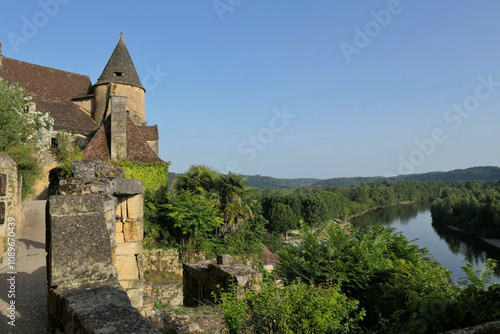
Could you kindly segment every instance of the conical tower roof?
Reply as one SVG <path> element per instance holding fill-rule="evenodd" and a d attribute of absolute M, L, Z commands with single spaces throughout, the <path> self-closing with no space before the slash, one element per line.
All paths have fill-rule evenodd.
<path fill-rule="evenodd" d="M 94 86 L 111 83 L 116 83 L 134 86 L 144 89 L 142 85 L 134 65 L 123 38 L 123 33 L 121 33 L 121 37 L 98 80 Z"/>

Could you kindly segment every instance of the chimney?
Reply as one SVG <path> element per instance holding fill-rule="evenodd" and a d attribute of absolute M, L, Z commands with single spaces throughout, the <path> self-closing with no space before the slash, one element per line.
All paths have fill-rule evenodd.
<path fill-rule="evenodd" d="M 127 115 L 126 110 L 126 102 L 127 98 L 123 96 L 111 96 L 111 159 L 114 161 L 127 158 L 127 149 L 126 126 Z"/>

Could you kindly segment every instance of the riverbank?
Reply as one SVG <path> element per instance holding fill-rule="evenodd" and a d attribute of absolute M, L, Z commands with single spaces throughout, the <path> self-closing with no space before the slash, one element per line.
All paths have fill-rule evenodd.
<path fill-rule="evenodd" d="M 450 229 L 473 236 L 483 241 L 500 250 L 500 239 L 488 239 L 469 232 L 463 230 L 459 228 L 450 225 L 446 225 L 446 224 L 442 226 L 444 226 L 448 227 Z"/>
<path fill-rule="evenodd" d="M 405 202 L 401 202 L 393 204 L 383 206 L 375 207 L 369 209 L 360 213 L 350 216 L 349 215 L 349 220 L 357 218 L 369 212 L 381 209 L 385 209 L 391 207 L 402 205 L 406 205 L 413 204 L 416 202 L 414 201 L 403 201 Z"/>

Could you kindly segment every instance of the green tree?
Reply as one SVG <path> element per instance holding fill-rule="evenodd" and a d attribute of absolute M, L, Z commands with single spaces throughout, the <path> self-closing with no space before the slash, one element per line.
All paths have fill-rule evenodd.
<path fill-rule="evenodd" d="M 243 176 L 229 172 L 228 174 L 221 174 L 209 167 L 202 165 L 192 165 L 186 173 L 180 175 L 175 181 L 173 186 L 176 191 L 186 190 L 203 196 L 213 203 L 219 210 L 219 216 L 223 219 L 224 225 L 223 231 L 226 232 L 233 229 L 241 223 L 253 217 L 255 204 L 250 199 L 250 188 L 246 187 L 246 180 Z"/>
<path fill-rule="evenodd" d="M 296 227 L 298 223 L 298 219 L 292 210 L 288 205 L 280 203 L 276 203 L 271 210 L 268 228 L 269 232 L 277 232 L 283 235 L 286 235 L 286 232 L 290 231 Z"/>
<path fill-rule="evenodd" d="M 39 152 L 47 146 L 48 139 L 47 136 L 52 129 L 53 120 L 48 114 L 39 112 L 28 112 L 30 103 L 30 98 L 22 88 L 16 84 L 8 84 L 0 79 L 0 151 L 9 154 L 18 164 L 18 170 L 23 178 L 22 191 L 23 200 L 30 194 L 35 183 L 41 171 L 39 160 Z"/>
<path fill-rule="evenodd" d="M 199 241 L 224 223 L 218 215 L 218 209 L 202 195 L 193 193 L 189 191 L 181 190 L 169 198 L 169 203 L 160 205 L 160 214 L 164 219 L 164 223 L 169 230 L 173 232 L 173 236 L 180 245 L 183 251 L 185 260 L 191 259 L 193 254 L 199 247 Z"/>

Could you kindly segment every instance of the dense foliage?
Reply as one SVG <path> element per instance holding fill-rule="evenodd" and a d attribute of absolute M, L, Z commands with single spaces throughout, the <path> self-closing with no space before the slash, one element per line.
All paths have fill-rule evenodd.
<path fill-rule="evenodd" d="M 444 184 L 433 182 L 424 183 L 415 181 L 403 182 L 387 182 L 366 184 L 362 183 L 358 188 L 336 188 L 328 187 L 320 189 L 300 189 L 292 193 L 278 192 L 267 192 L 262 197 L 263 216 L 269 221 L 268 230 L 285 233 L 295 227 L 301 219 L 310 227 L 316 227 L 335 218 L 347 220 L 354 215 L 361 213 L 376 207 L 382 207 L 404 202 L 428 202 L 437 197 Z M 280 219 L 276 214 L 276 210 L 287 210 L 283 207 L 289 207 L 294 214 L 288 213 Z M 283 217 L 294 222 L 283 224 Z"/>
<path fill-rule="evenodd" d="M 30 98 L 18 84 L 8 84 L 0 79 L 0 152 L 6 152 L 18 165 L 18 171 L 23 178 L 22 191 L 22 198 L 25 199 L 30 194 L 35 183 L 41 172 L 40 162 L 41 159 L 39 153 L 47 145 L 54 120 L 45 113 L 37 112 L 28 112 L 30 103 Z"/>
<path fill-rule="evenodd" d="M 401 233 L 394 233 L 393 229 L 376 226 L 363 230 L 354 230 L 349 233 L 334 225 L 323 233 L 315 235 L 306 229 L 302 234 L 300 248 L 290 247 L 280 253 L 281 267 L 278 272 L 289 282 L 300 279 L 316 283 L 332 283 L 339 286 L 346 295 L 360 301 L 360 306 L 367 310 L 365 325 L 371 326 L 378 324 L 379 318 L 389 318 L 394 312 L 405 309 L 408 301 L 421 295 L 434 293 L 451 294 L 450 279 L 451 273 L 429 257 L 427 251 L 411 244 Z"/>
<path fill-rule="evenodd" d="M 337 286 L 321 285 L 317 286 L 298 281 L 280 288 L 272 282 L 262 283 L 259 290 L 250 290 L 243 294 L 235 290 L 221 294 L 221 303 L 229 329 L 231 333 L 309 333 L 314 334 L 346 332 L 359 321 L 363 318 L 364 311 L 358 309 L 358 302 L 344 295 Z"/>
<path fill-rule="evenodd" d="M 72 174 L 71 169 L 71 165 L 73 161 L 82 159 L 83 155 L 76 141 L 76 137 L 73 133 L 65 131 L 59 131 L 55 137 L 55 147 L 52 148 L 53 153 L 55 154 L 57 159 L 60 163 L 59 167 L 61 170 L 61 177 L 70 177 Z"/>
<path fill-rule="evenodd" d="M 447 188 L 443 189 L 440 196 L 432 205 L 431 211 L 433 222 L 453 226 L 467 232 L 473 233 L 488 238 L 493 238 L 500 239 L 500 186 L 498 182 L 468 182 L 464 187 L 456 188 Z"/>
<path fill-rule="evenodd" d="M 126 161 L 122 161 L 117 164 L 117 166 L 123 168 L 125 173 L 125 178 L 137 179 L 141 181 L 144 186 L 146 193 L 153 193 L 158 190 L 164 189 L 165 190 L 167 189 L 168 179 L 168 170 L 170 163 L 159 163 L 155 162 L 147 163 L 137 163 Z"/>
<path fill-rule="evenodd" d="M 166 245 L 177 247 L 181 250 L 182 255 L 185 260 L 193 259 L 200 250 L 209 258 L 220 252 L 249 257 L 258 257 L 263 253 L 260 244 L 265 233 L 264 227 L 266 223 L 259 213 L 261 209 L 259 203 L 250 197 L 251 191 L 246 185 L 243 177 L 233 174 L 223 175 L 205 166 L 191 166 L 187 172 L 178 176 L 173 184 L 174 192 L 169 192 L 165 189 L 146 199 L 146 209 L 145 216 L 147 223 L 145 242 L 147 246 L 152 247 Z"/>

